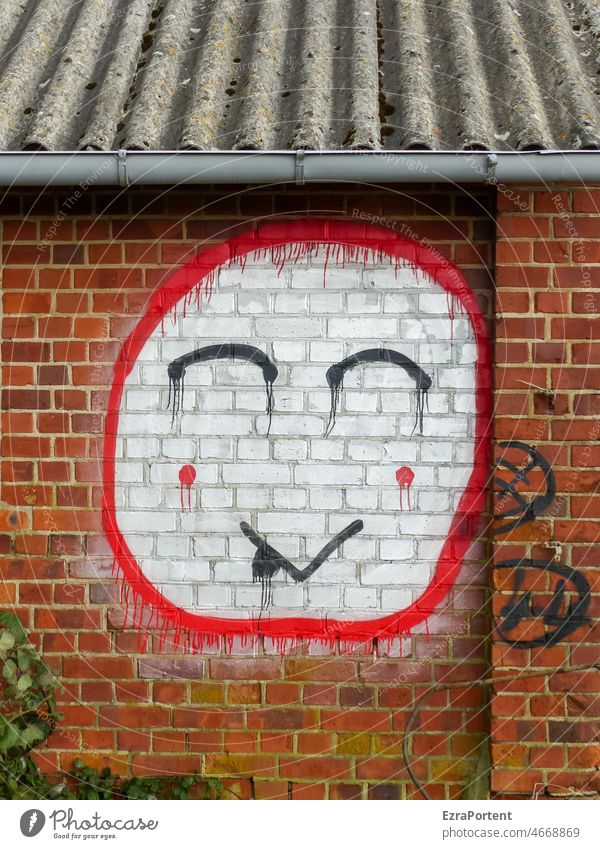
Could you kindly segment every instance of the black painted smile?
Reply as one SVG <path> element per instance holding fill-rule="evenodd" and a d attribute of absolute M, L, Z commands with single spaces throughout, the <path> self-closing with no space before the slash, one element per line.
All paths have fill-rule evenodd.
<path fill-rule="evenodd" d="M 245 522 L 240 522 L 240 527 L 245 536 L 256 546 L 257 550 L 252 563 L 252 574 L 254 582 L 262 582 L 261 607 L 265 608 L 270 605 L 272 598 L 271 580 L 282 569 L 297 583 L 304 582 L 314 574 L 330 555 L 336 551 L 346 541 L 363 529 L 364 525 L 363 520 L 356 520 L 345 528 L 326 544 L 312 561 L 302 571 L 294 566 L 290 561 L 271 546 Z"/>

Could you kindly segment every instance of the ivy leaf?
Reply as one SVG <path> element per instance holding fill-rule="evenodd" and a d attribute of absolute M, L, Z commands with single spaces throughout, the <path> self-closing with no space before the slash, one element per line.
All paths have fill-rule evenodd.
<path fill-rule="evenodd" d="M 14 635 L 8 630 L 2 630 L 0 633 L 0 651 L 4 652 L 8 651 L 14 647 L 16 641 Z"/>
<path fill-rule="evenodd" d="M 21 738 L 17 726 L 13 723 L 7 723 L 0 737 L 0 753 L 5 753 L 19 745 L 21 742 Z"/>
<path fill-rule="evenodd" d="M 21 645 L 27 641 L 27 636 L 19 618 L 16 614 L 5 611 L 0 611 L 0 625 L 9 630 L 15 638 L 15 642 L 17 645 Z"/>
<path fill-rule="evenodd" d="M 3 676 L 9 684 L 15 684 L 17 677 L 17 665 L 11 658 L 4 663 L 3 672 Z"/>
<path fill-rule="evenodd" d="M 27 646 L 21 646 L 17 648 L 17 661 L 20 671 L 26 672 L 30 669 L 34 656 L 31 647 Z"/>
<path fill-rule="evenodd" d="M 38 686 L 45 689 L 51 687 L 56 686 L 58 682 L 54 674 L 48 667 L 44 666 L 43 670 L 37 677 L 37 682 Z"/>
<path fill-rule="evenodd" d="M 15 689 L 17 693 L 22 693 L 29 689 L 33 685 L 33 681 L 30 675 L 27 673 L 21 676 L 17 682 Z"/>
<path fill-rule="evenodd" d="M 23 740 L 27 746 L 30 746 L 37 742 L 41 742 L 46 738 L 40 728 L 33 724 L 32 724 L 25 727 L 21 735 Z"/>

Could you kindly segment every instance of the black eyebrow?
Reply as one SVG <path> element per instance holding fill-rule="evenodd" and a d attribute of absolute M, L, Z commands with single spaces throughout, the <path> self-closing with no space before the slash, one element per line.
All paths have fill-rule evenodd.
<path fill-rule="evenodd" d="M 417 392 L 416 418 L 413 433 L 418 424 L 421 435 L 423 430 L 423 414 L 426 395 L 432 384 L 432 379 L 412 359 L 397 351 L 385 348 L 368 349 L 352 355 L 333 365 L 326 371 L 326 377 L 331 393 L 331 406 L 329 422 L 326 431 L 326 436 L 331 432 L 335 424 L 336 412 L 345 374 L 359 364 L 368 363 L 388 363 L 399 366 L 414 380 Z"/>
<path fill-rule="evenodd" d="M 261 369 L 265 383 L 267 400 L 266 411 L 269 417 L 269 425 L 267 436 L 270 430 L 273 401 L 273 384 L 278 375 L 278 370 L 274 364 L 264 352 L 252 345 L 232 343 L 215 344 L 196 349 L 173 360 L 167 367 L 169 379 L 169 394 L 167 408 L 171 406 L 171 397 L 173 401 L 172 421 L 176 414 L 182 409 L 185 373 L 188 366 L 202 362 L 223 359 L 239 360 L 254 363 Z"/>

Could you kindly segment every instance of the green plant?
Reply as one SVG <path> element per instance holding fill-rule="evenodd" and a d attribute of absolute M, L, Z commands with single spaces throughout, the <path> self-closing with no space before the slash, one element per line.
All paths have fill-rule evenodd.
<path fill-rule="evenodd" d="M 34 747 L 47 739 L 61 717 L 57 710 L 54 694 L 58 681 L 30 643 L 18 617 L 11 613 L 0 610 L 0 662 L 2 669 L 2 678 L 0 682 L 0 798 L 21 798 L 24 787 L 34 782 L 47 786 L 48 782 L 38 779 L 39 770 L 28 754 Z M 39 786 L 43 793 L 51 798 L 60 795 L 59 787 Z"/>
<path fill-rule="evenodd" d="M 17 615 L 0 610 L 0 799 L 80 799 L 95 800 L 118 799 L 189 799 L 194 789 L 196 798 L 222 798 L 223 786 L 218 780 L 197 775 L 149 777 L 123 777 L 115 775 L 107 768 L 100 770 L 86 765 L 83 759 L 76 757 L 71 770 L 52 777 L 43 774 L 31 756 L 31 751 L 50 736 L 62 717 L 57 709 L 54 691 L 60 682 L 31 645 Z"/>

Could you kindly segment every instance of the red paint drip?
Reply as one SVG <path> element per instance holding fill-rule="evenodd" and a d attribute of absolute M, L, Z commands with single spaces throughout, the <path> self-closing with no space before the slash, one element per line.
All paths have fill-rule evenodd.
<path fill-rule="evenodd" d="M 396 479 L 400 489 L 400 509 L 403 510 L 403 489 L 406 487 L 408 505 L 408 509 L 412 510 L 410 499 L 410 488 L 415 476 L 414 472 L 409 467 L 405 466 L 399 468 L 396 472 Z"/>
<path fill-rule="evenodd" d="M 180 485 L 181 505 L 182 512 L 185 510 L 184 497 L 184 490 L 187 490 L 187 500 L 188 510 L 191 511 L 191 488 L 196 478 L 196 471 L 194 467 L 188 464 L 181 467 L 179 474 Z"/>

